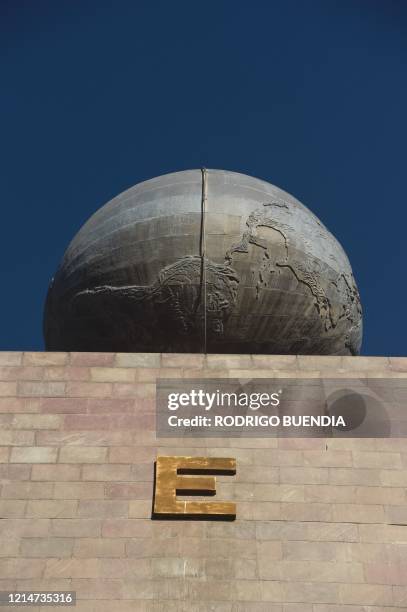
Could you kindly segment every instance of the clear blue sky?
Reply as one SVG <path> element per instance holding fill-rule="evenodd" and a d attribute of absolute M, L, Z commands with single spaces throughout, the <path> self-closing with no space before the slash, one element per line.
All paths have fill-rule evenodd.
<path fill-rule="evenodd" d="M 255 1 L 55 0 L 0 0 L 0 167 L 2 294 L 0 305 L 0 349 L 42 349 L 42 312 L 47 286 L 70 239 L 89 216 L 105 202 L 133 184 L 167 172 L 203 166 L 233 170 L 263 178 L 291 192 L 315 212 L 341 242 L 350 259 L 361 292 L 365 327 L 363 354 L 407 355 L 406 307 L 407 143 L 407 2 L 400 0 L 283 0 Z"/>

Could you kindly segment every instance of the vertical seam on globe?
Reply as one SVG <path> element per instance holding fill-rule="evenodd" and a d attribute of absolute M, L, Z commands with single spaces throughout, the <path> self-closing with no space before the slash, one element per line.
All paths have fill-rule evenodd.
<path fill-rule="evenodd" d="M 202 183 L 201 206 L 201 227 L 200 246 L 202 262 L 201 271 L 201 287 L 203 287 L 203 301 L 204 321 L 203 354 L 207 353 L 207 297 L 206 293 L 207 291 L 206 280 L 206 234 L 205 230 L 206 216 L 207 188 L 207 172 L 206 168 L 201 168 Z"/>

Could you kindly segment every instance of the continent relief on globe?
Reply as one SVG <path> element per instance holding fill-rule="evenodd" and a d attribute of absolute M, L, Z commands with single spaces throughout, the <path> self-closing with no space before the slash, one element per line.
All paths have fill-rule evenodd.
<path fill-rule="evenodd" d="M 268 183 L 242 174 L 217 170 L 190 170 L 166 175 L 139 184 L 118 196 L 95 213 L 72 240 L 49 287 L 44 318 L 44 332 L 47 350 L 79 351 L 256 353 L 267 354 L 359 354 L 362 337 L 362 313 L 359 294 L 348 259 L 339 243 L 313 213 L 292 196 Z"/>

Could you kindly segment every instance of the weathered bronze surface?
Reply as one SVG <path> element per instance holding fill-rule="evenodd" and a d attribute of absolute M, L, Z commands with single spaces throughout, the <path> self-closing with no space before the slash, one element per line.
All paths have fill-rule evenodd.
<path fill-rule="evenodd" d="M 45 341 L 47 350 L 78 351 L 257 353 L 285 354 L 358 354 L 362 337 L 362 314 L 358 290 L 346 255 L 336 239 L 310 211 L 291 195 L 266 182 L 237 173 L 215 170 L 192 170 L 162 176 L 140 184 L 119 195 L 95 213 L 73 239 L 49 288 L 44 320 Z"/>
<path fill-rule="evenodd" d="M 219 458 L 175 456 L 159 456 L 156 461 L 154 500 L 152 518 L 196 518 L 233 520 L 236 515 L 236 505 L 231 502 L 219 502 L 189 501 L 177 499 L 177 495 L 216 495 L 216 478 L 207 474 L 235 475 L 236 471 L 236 462 L 234 458 Z M 189 476 L 185 474 L 196 474 L 196 476 Z"/>

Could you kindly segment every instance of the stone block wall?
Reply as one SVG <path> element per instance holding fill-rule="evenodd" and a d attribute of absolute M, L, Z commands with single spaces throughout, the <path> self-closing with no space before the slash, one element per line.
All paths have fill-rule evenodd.
<path fill-rule="evenodd" d="M 399 439 L 157 439 L 155 435 L 155 381 L 157 377 L 347 377 L 407 377 L 407 358 L 154 354 L 28 353 L 2 353 L 0 359 L 0 590 L 76 590 L 78 612 L 182 611 L 259 612 L 380 612 L 407 610 L 407 440 Z M 237 475 L 217 477 L 218 499 L 237 502 L 236 522 L 190 521 L 152 521 L 153 464 L 157 455 L 231 456 L 237 459 Z"/>

